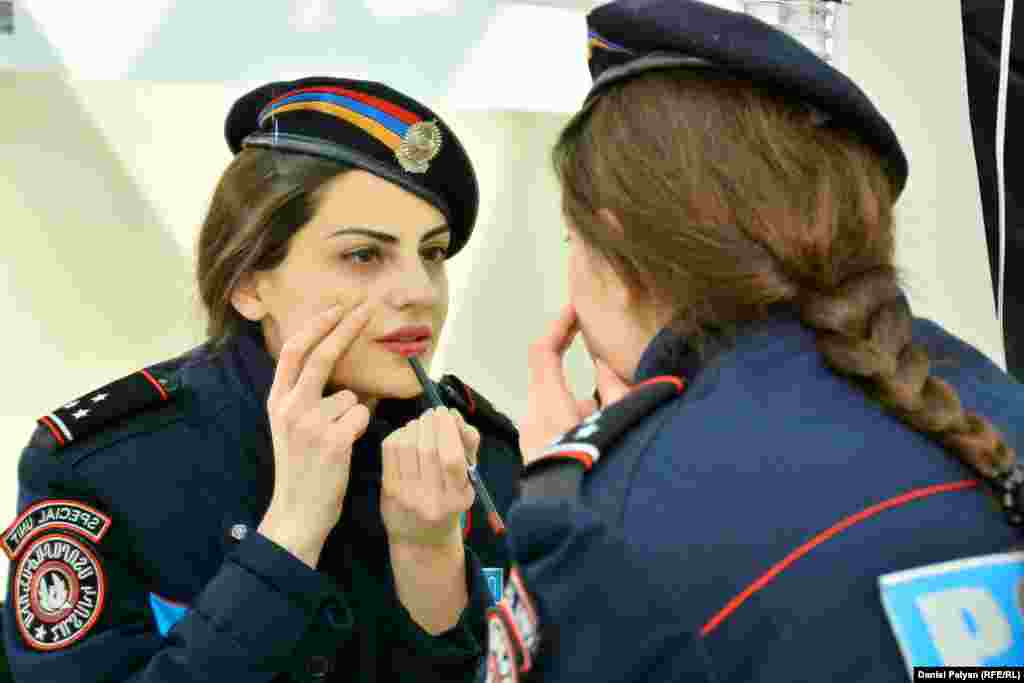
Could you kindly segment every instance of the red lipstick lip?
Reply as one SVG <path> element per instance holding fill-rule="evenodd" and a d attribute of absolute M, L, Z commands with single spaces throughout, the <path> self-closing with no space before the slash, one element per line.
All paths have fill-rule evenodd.
<path fill-rule="evenodd" d="M 418 342 L 429 341 L 432 337 L 432 331 L 430 327 L 425 325 L 413 325 L 400 328 L 385 336 L 377 339 L 378 342 Z"/>

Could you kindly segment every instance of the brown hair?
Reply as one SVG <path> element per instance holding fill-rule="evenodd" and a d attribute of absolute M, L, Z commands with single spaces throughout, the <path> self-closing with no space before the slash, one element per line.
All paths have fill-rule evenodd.
<path fill-rule="evenodd" d="M 823 126 L 817 113 L 735 77 L 716 72 L 675 70 L 651 72 L 608 89 L 588 112 L 580 113 L 563 131 L 552 157 L 563 188 L 563 210 L 587 245 L 614 267 L 628 285 L 675 312 L 672 328 L 697 340 L 764 318 L 772 305 L 789 303 L 817 336 L 818 348 L 833 371 L 849 378 L 910 426 L 936 439 L 986 478 L 1005 476 L 1017 458 L 988 419 L 962 409 L 956 391 L 942 379 L 931 376 L 928 352 L 911 340 L 911 312 L 899 285 L 893 261 L 893 181 L 884 174 L 881 158 L 849 132 Z M 633 239 L 598 216 L 601 209 L 610 210 Z"/>
<path fill-rule="evenodd" d="M 207 334 L 214 348 L 220 348 L 246 322 L 231 304 L 231 295 L 245 273 L 274 268 L 286 257 L 290 238 L 315 214 L 318 190 L 328 181 L 352 167 L 315 157 L 266 149 L 250 148 L 241 151 L 233 160 L 220 178 L 197 241 L 197 278 L 200 296 L 208 317 Z"/>

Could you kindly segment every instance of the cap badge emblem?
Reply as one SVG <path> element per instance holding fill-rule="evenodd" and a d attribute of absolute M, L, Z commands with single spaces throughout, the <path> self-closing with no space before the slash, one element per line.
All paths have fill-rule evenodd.
<path fill-rule="evenodd" d="M 439 154 L 442 144 L 442 135 L 439 126 L 433 121 L 421 121 L 410 126 L 404 136 L 401 143 L 395 153 L 397 160 L 404 170 L 411 173 L 425 173 L 429 168 L 429 163 Z"/>

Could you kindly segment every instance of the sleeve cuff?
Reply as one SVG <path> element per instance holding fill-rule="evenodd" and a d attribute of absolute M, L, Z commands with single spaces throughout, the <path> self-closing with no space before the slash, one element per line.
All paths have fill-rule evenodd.
<path fill-rule="evenodd" d="M 486 641 L 486 610 L 490 603 L 490 592 L 478 559 L 467 544 L 465 548 L 465 569 L 469 600 L 458 621 L 452 628 L 442 634 L 432 635 L 423 629 L 396 598 L 396 635 L 399 640 L 406 643 L 412 651 L 430 659 L 443 659 L 464 660 L 478 658 L 483 652 L 481 643 Z"/>
<path fill-rule="evenodd" d="M 227 557 L 221 570 L 207 585 L 193 607 L 198 615 L 210 622 L 216 631 L 228 634 L 244 649 L 264 657 L 286 657 L 313 625 L 323 624 L 329 632 L 349 631 L 354 623 L 350 609 L 343 593 L 330 578 L 311 569 L 284 549 L 258 533 L 250 533 Z"/>
<path fill-rule="evenodd" d="M 311 614 L 325 607 L 341 607 L 351 622 L 351 616 L 343 591 L 330 577 L 311 568 L 276 543 L 256 531 L 249 534 L 227 558 L 258 577 L 285 596 L 298 607 Z"/>

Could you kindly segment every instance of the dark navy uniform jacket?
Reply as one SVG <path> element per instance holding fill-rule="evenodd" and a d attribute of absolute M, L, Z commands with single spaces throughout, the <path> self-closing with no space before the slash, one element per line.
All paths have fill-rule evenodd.
<path fill-rule="evenodd" d="M 664 375 L 682 376 L 686 391 L 660 404 L 600 457 L 573 494 L 560 497 L 539 491 L 529 470 L 507 521 L 516 560 L 539 617 L 541 642 L 529 679 L 568 683 L 590 681 L 842 682 L 907 680 L 907 671 L 882 605 L 878 579 L 883 574 L 966 557 L 1007 551 L 1020 540 L 993 498 L 976 485 L 975 476 L 941 446 L 903 424 L 827 368 L 815 346 L 814 333 L 784 314 L 745 332 L 703 364 L 677 337 L 663 331 L 644 352 L 635 379 L 639 382 Z M 931 351 L 933 373 L 956 386 L 965 408 L 990 418 L 1021 457 L 1024 453 L 1024 389 L 972 348 L 929 321 L 916 320 L 915 339 Z"/>
<path fill-rule="evenodd" d="M 273 378 L 273 365 L 256 336 L 242 335 L 216 358 L 202 348 L 147 371 L 164 386 L 170 399 L 59 449 L 54 447 L 54 435 L 41 426 L 24 452 L 19 465 L 19 512 L 48 499 L 36 513 L 38 528 L 27 534 L 9 530 L 6 546 L 16 546 L 4 616 L 5 645 L 18 682 L 137 682 L 330 680 L 335 681 L 458 681 L 470 678 L 485 645 L 484 612 L 493 599 L 488 580 L 500 583 L 506 562 L 505 546 L 496 542 L 475 504 L 468 518 L 466 559 L 470 604 L 455 628 L 434 638 L 417 626 L 396 597 L 379 508 L 381 440 L 423 409 L 418 401 L 382 401 L 365 435 L 357 442 L 341 520 L 330 534 L 316 572 L 256 531 L 273 491 L 273 454 L 265 405 Z M 496 413 L 484 414 L 484 400 L 472 394 L 468 400 L 449 397 L 483 433 L 478 466 L 502 513 L 515 497 L 521 462 L 514 426 Z"/>

